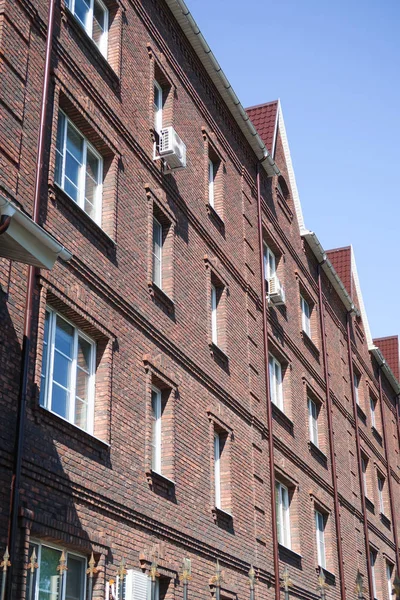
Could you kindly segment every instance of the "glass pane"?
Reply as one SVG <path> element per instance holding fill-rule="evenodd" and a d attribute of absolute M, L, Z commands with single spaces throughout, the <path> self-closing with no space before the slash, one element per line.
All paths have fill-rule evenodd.
<path fill-rule="evenodd" d="M 100 46 L 103 34 L 105 30 L 105 11 L 104 9 L 97 0 L 94 0 L 93 28 L 92 37 L 96 44 Z"/>
<path fill-rule="evenodd" d="M 72 359 L 73 347 L 73 340 L 74 330 L 73 326 L 72 326 L 59 316 L 57 314 L 57 319 L 55 341 L 55 347 L 61 352 Z"/>
<path fill-rule="evenodd" d="M 86 167 L 87 171 L 87 175 L 89 176 L 97 183 L 99 179 L 99 160 L 97 156 L 88 148 L 87 153 L 87 163 Z"/>
<path fill-rule="evenodd" d="M 84 430 L 87 430 L 87 420 L 88 406 L 86 402 L 84 402 L 78 398 L 76 398 L 75 409 L 74 422 L 76 425 Z"/>
<path fill-rule="evenodd" d="M 88 3 L 84 0 L 75 0 L 75 14 L 85 27 L 87 29 L 89 29 L 89 21 L 88 21 L 90 9 L 90 4 Z"/>
<path fill-rule="evenodd" d="M 85 576 L 84 574 L 85 570 L 85 563 L 84 559 L 68 555 L 67 567 L 68 567 L 66 582 L 66 592 L 65 596 L 66 600 L 83 600 L 84 596 L 83 584 Z"/>
<path fill-rule="evenodd" d="M 92 347 L 90 343 L 86 340 L 79 336 L 78 340 L 77 363 L 79 367 L 85 370 L 89 373 L 91 366 L 91 355 Z"/>
<path fill-rule="evenodd" d="M 65 117 L 63 113 L 59 113 L 57 129 L 56 155 L 55 180 L 60 186 L 62 183 L 62 171 L 63 165 L 64 143 L 65 121 Z"/>
<path fill-rule="evenodd" d="M 58 600 L 59 577 L 58 575 L 57 568 L 61 554 L 61 552 L 57 550 L 42 546 L 41 549 L 39 582 L 39 600 Z"/>
<path fill-rule="evenodd" d="M 96 199 L 97 185 L 95 181 L 86 173 L 85 190 L 85 211 L 92 216 L 92 213 L 94 213 L 94 207 Z"/>
<path fill-rule="evenodd" d="M 56 351 L 54 353 L 53 379 L 53 380 L 62 386 L 66 388 L 70 388 L 70 374 L 71 360 L 62 355 Z"/>
<path fill-rule="evenodd" d="M 46 378 L 48 375 L 47 370 L 48 366 L 47 362 L 48 356 L 48 346 L 49 332 L 50 312 L 46 311 L 44 328 L 43 349 L 42 363 L 41 378 L 40 401 L 40 405 L 43 406 L 45 405 L 45 394 Z"/>
<path fill-rule="evenodd" d="M 68 123 L 67 132 L 67 141 L 66 148 L 75 159 L 82 165 L 83 159 L 83 138 L 70 123 Z"/>
<path fill-rule="evenodd" d="M 79 194 L 77 185 L 74 184 L 66 178 L 64 182 L 64 188 L 63 188 L 68 195 L 76 202 L 78 202 L 78 198 Z"/>
<path fill-rule="evenodd" d="M 55 181 L 58 185 L 62 186 L 62 176 L 63 158 L 63 154 L 61 154 L 57 149 L 56 151 L 56 155 L 55 176 Z"/>
<path fill-rule="evenodd" d="M 82 400 L 87 401 L 88 399 L 89 379 L 89 375 L 84 371 L 79 368 L 77 370 L 76 392 L 76 396 Z"/>
<path fill-rule="evenodd" d="M 54 381 L 52 389 L 51 410 L 57 414 L 65 418 L 67 417 L 68 396 L 69 392 L 63 388 L 59 387 Z"/>

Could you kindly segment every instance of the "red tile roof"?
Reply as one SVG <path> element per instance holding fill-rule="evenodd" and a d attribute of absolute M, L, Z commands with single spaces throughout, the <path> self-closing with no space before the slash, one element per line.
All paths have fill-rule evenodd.
<path fill-rule="evenodd" d="M 378 338 L 373 340 L 374 344 L 380 349 L 387 363 L 391 369 L 397 380 L 399 380 L 400 376 L 399 361 L 399 347 L 398 336 L 388 336 L 390 337 Z"/>
<path fill-rule="evenodd" d="M 272 150 L 274 143 L 274 138 L 276 119 L 278 107 L 278 100 L 271 102 L 247 108 L 246 111 L 258 133 L 270 153 L 272 154 Z"/>
<path fill-rule="evenodd" d="M 352 284 L 351 263 L 351 247 L 349 246 L 347 247 L 339 248 L 331 250 L 326 251 L 327 256 L 338 274 L 344 285 L 348 293 L 351 295 L 353 294 Z"/>

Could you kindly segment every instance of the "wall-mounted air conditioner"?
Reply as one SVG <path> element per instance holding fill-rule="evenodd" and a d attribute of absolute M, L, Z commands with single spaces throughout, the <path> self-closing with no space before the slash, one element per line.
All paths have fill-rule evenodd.
<path fill-rule="evenodd" d="M 269 297 L 270 301 L 276 305 L 285 305 L 285 293 L 283 288 L 280 282 L 278 277 L 275 275 L 269 279 Z"/>
<path fill-rule="evenodd" d="M 180 138 L 172 126 L 168 127 L 162 128 L 160 132 L 159 145 L 159 154 L 165 161 L 170 169 L 174 170 L 181 169 L 186 167 L 186 146 Z"/>

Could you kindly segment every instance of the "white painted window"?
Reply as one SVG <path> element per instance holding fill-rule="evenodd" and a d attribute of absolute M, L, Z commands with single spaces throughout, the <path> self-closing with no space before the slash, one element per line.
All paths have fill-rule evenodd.
<path fill-rule="evenodd" d="M 161 223 L 153 216 L 153 246 L 152 250 L 153 258 L 153 281 L 158 287 L 158 288 L 162 289 L 162 260 L 163 238 L 163 229 Z"/>
<path fill-rule="evenodd" d="M 366 459 L 362 456 L 361 459 L 362 475 L 364 491 L 364 495 L 367 496 L 368 496 L 367 479 L 367 463 Z"/>
<path fill-rule="evenodd" d="M 157 387 L 153 386 L 152 389 L 152 470 L 160 474 L 161 474 L 162 470 L 162 405 L 161 392 Z"/>
<path fill-rule="evenodd" d="M 355 372 L 353 373 L 354 387 L 355 397 L 357 405 L 360 405 L 359 390 L 360 378 Z"/>
<path fill-rule="evenodd" d="M 52 309 L 47 308 L 46 312 L 43 345 L 43 356 L 41 376 L 40 405 L 57 414 L 68 421 L 88 432 L 93 434 L 95 377 L 95 363 L 96 347 L 94 341 Z"/>
<path fill-rule="evenodd" d="M 162 88 L 158 82 L 154 79 L 154 127 L 156 131 L 159 135 L 163 126 L 163 92 Z"/>
<path fill-rule="evenodd" d="M 310 439 L 313 444 L 318 447 L 319 446 L 318 439 L 318 409 L 316 403 L 308 397 L 309 428 Z"/>
<path fill-rule="evenodd" d="M 370 559 L 371 567 L 372 583 L 372 587 L 373 595 L 376 600 L 377 597 L 376 581 L 375 572 L 375 567 L 377 555 L 373 550 L 370 550 Z"/>
<path fill-rule="evenodd" d="M 326 561 L 325 538 L 325 520 L 323 514 L 316 510 L 315 512 L 316 534 L 317 549 L 318 565 L 325 569 L 326 569 Z"/>
<path fill-rule="evenodd" d="M 264 242 L 264 273 L 265 279 L 268 283 L 272 277 L 276 275 L 276 259 L 274 254 Z"/>
<path fill-rule="evenodd" d="M 386 562 L 386 576 L 387 582 L 388 596 L 389 600 L 392 600 L 393 591 L 392 578 L 393 569 L 393 565 L 387 561 Z"/>
<path fill-rule="evenodd" d="M 384 478 L 379 475 L 378 474 L 377 480 L 378 478 L 378 491 L 379 505 L 380 513 L 384 515 L 385 514 L 384 497 L 384 486 L 385 482 Z"/>
<path fill-rule="evenodd" d="M 81 24 L 90 38 L 95 42 L 103 56 L 107 57 L 107 43 L 109 23 L 109 12 L 107 8 L 101 0 L 66 0 L 66 5 Z"/>
<path fill-rule="evenodd" d="M 61 575 L 58 569 L 63 549 L 51 544 L 44 544 L 40 542 L 31 542 L 29 549 L 29 560 L 34 549 L 36 556 L 36 562 L 38 566 L 34 573 L 32 597 L 38 600 L 85 600 L 86 574 L 86 558 L 77 554 L 64 550 L 64 555 L 66 562 L 66 568 Z M 63 578 L 62 585 L 59 577 Z M 60 589 L 62 593 L 60 596 Z"/>
<path fill-rule="evenodd" d="M 279 482 L 276 482 L 276 515 L 277 523 L 278 543 L 290 549 L 291 545 L 290 525 L 289 500 L 289 493 L 288 488 Z"/>
<path fill-rule="evenodd" d="M 97 223 L 101 225 L 103 167 L 103 160 L 100 155 L 62 111 L 59 111 L 58 119 L 56 155 L 55 182 Z"/>
<path fill-rule="evenodd" d="M 311 312 L 309 303 L 305 300 L 303 296 L 300 296 L 301 309 L 302 315 L 302 328 L 309 338 L 311 339 Z"/>
<path fill-rule="evenodd" d="M 371 422 L 371 426 L 375 428 L 376 428 L 376 420 L 375 411 L 376 405 L 374 400 L 371 396 L 370 399 L 370 406 Z"/>
<path fill-rule="evenodd" d="M 217 290 L 215 286 L 211 283 L 211 320 L 212 338 L 212 342 L 216 345 L 218 345 L 218 333 L 217 310 Z"/>
<path fill-rule="evenodd" d="M 284 411 L 283 395 L 282 370 L 281 363 L 271 355 L 269 357 L 269 368 L 270 390 L 271 401 L 281 410 Z"/>
<path fill-rule="evenodd" d="M 210 205 L 214 208 L 215 200 L 215 165 L 213 161 L 209 158 L 208 163 L 208 200 Z"/>
<path fill-rule="evenodd" d="M 216 432 L 214 432 L 214 476 L 215 498 L 215 507 L 221 509 L 221 442 L 220 435 Z"/>

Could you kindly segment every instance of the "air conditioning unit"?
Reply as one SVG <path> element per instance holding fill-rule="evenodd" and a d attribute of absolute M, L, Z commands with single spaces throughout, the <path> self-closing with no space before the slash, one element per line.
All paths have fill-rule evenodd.
<path fill-rule="evenodd" d="M 174 170 L 184 168 L 186 167 L 186 146 L 177 134 L 173 127 L 171 125 L 170 127 L 162 128 L 160 132 L 159 147 L 159 154 L 166 162 L 170 169 Z"/>
<path fill-rule="evenodd" d="M 269 279 L 269 297 L 270 301 L 277 305 L 285 305 L 285 293 L 283 288 L 277 276 L 275 275 Z"/>

